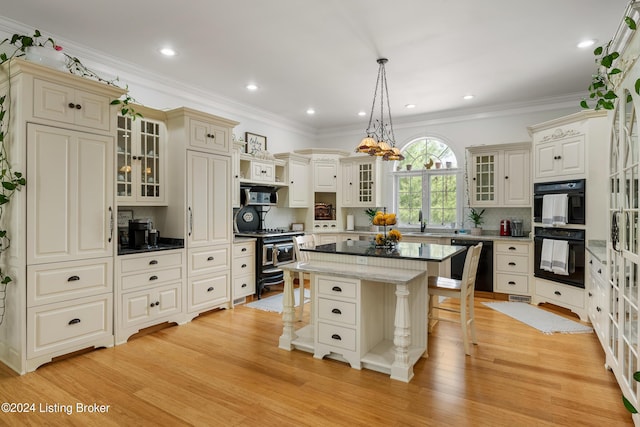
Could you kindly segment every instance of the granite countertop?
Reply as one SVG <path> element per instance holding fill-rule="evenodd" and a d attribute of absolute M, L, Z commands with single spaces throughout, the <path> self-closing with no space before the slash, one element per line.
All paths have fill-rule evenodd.
<path fill-rule="evenodd" d="M 586 248 L 600 263 L 605 264 L 607 260 L 606 251 L 606 240 L 588 240 L 587 243 Z"/>
<path fill-rule="evenodd" d="M 347 241 L 321 245 L 308 249 L 300 249 L 314 252 L 334 254 L 402 259 L 420 260 L 440 262 L 445 260 L 458 253 L 462 252 L 468 248 L 461 246 L 457 246 L 422 243 L 415 243 L 401 242 L 391 248 L 383 247 L 376 247 L 372 242 L 352 240 Z"/>
<path fill-rule="evenodd" d="M 140 249 L 126 247 L 124 248 L 119 248 L 118 255 L 127 255 L 145 253 L 163 251 L 178 249 L 184 249 L 184 239 L 161 238 L 161 236 L 158 246 Z"/>
<path fill-rule="evenodd" d="M 488 230 L 483 231 L 483 234 L 479 236 L 459 233 L 455 230 L 438 232 L 430 232 L 404 231 L 400 230 L 403 236 L 408 237 L 443 238 L 449 238 L 473 240 L 514 241 L 530 242 L 533 240 L 529 236 L 530 232 L 526 232 L 524 237 L 500 236 L 498 231 Z M 366 230 L 354 230 L 352 231 L 342 231 L 341 234 L 368 235 L 374 236 L 379 233 Z M 335 229 L 332 233 L 336 233 Z"/>

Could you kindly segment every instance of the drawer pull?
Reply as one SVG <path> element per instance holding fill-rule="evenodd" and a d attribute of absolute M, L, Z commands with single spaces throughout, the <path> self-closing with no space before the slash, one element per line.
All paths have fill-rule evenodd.
<path fill-rule="evenodd" d="M 241 252 L 246 252 L 247 250 L 246 246 L 245 248 L 244 246 L 242 249 L 241 247 Z"/>
<path fill-rule="evenodd" d="M 213 256 L 209 256 L 207 259 L 207 261 L 213 261 L 214 259 L 214 257 Z"/>
<path fill-rule="evenodd" d="M 517 250 L 515 249 L 517 248 L 512 246 L 508 248 L 510 251 Z"/>
<path fill-rule="evenodd" d="M 80 280 L 79 276 L 75 275 L 73 276 L 72 276 L 68 278 L 68 282 L 76 281 Z"/>
<path fill-rule="evenodd" d="M 342 311 L 337 308 L 333 308 L 331 312 L 334 314 L 335 314 L 341 315 L 342 313 L 340 312 Z"/>
<path fill-rule="evenodd" d="M 509 281 L 508 284 L 511 285 L 516 285 L 516 282 L 512 281 Z"/>
<path fill-rule="evenodd" d="M 514 262 L 509 262 L 508 265 L 512 266 L 516 266 L 516 263 Z"/>
<path fill-rule="evenodd" d="M 337 292 L 342 292 L 342 289 L 338 286 L 334 286 L 332 289 L 332 291 Z"/>
<path fill-rule="evenodd" d="M 158 261 L 154 259 L 155 260 L 151 260 L 149 263 L 149 265 L 157 265 L 158 263 Z"/>
<path fill-rule="evenodd" d="M 214 287 L 209 287 L 207 290 L 207 292 L 212 292 L 214 289 Z"/>
<path fill-rule="evenodd" d="M 589 264 L 593 264 L 593 260 L 591 260 L 590 259 Z"/>
<path fill-rule="evenodd" d="M 75 318 L 71 320 L 68 323 L 68 325 L 72 325 L 80 323 L 82 321 L 78 318 Z"/>
<path fill-rule="evenodd" d="M 240 286 L 243 288 L 244 288 L 248 286 L 246 283 L 244 283 Z"/>
<path fill-rule="evenodd" d="M 599 313 L 600 312 L 602 311 L 600 307 L 598 307 L 600 306 L 596 307 L 596 309 Z"/>
<path fill-rule="evenodd" d="M 593 295 L 590 291 L 588 294 L 589 297 L 592 297 Z"/>
<path fill-rule="evenodd" d="M 336 334 L 333 334 L 331 337 L 332 339 L 341 341 L 341 339 L 340 335 Z"/>
<path fill-rule="evenodd" d="M 247 266 L 247 264 L 242 264 L 241 268 L 246 268 Z"/>
<path fill-rule="evenodd" d="M 555 291 L 554 294 L 558 296 L 561 296 L 562 295 L 560 291 Z"/>
<path fill-rule="evenodd" d="M 602 274 L 602 269 L 598 269 L 597 273 L 598 271 L 598 274 Z"/>
<path fill-rule="evenodd" d="M 158 276 L 154 275 L 149 278 L 150 281 L 157 280 L 158 278 Z"/>

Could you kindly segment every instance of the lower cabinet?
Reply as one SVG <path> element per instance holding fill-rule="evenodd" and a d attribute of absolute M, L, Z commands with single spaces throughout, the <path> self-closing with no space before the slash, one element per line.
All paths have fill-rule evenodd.
<path fill-rule="evenodd" d="M 607 333 L 607 329 L 609 294 L 609 287 L 606 280 L 606 270 L 600 261 L 587 252 L 588 265 L 586 282 L 587 288 L 587 305 L 588 315 L 594 329 L 603 347 L 606 348 L 608 338 Z"/>
<path fill-rule="evenodd" d="M 233 252 L 234 256 L 232 274 L 233 272 L 232 298 L 235 304 L 237 300 L 255 294 L 255 256 L 256 240 L 252 239 L 247 241 L 235 242 L 233 245 Z"/>
<path fill-rule="evenodd" d="M 495 252 L 494 259 L 494 291 L 497 292 L 510 294 L 531 295 L 531 290 L 529 282 L 529 276 L 531 272 L 530 262 L 531 244 L 527 242 L 515 242 L 495 241 L 494 248 Z"/>
<path fill-rule="evenodd" d="M 231 258 L 230 245 L 222 244 L 189 249 L 186 314 L 192 319 L 202 312 L 217 308 L 230 308 Z"/>
<path fill-rule="evenodd" d="M 31 371 L 58 356 L 89 347 L 110 347 L 114 345 L 113 322 L 113 258 L 98 258 L 78 261 L 32 265 L 27 267 L 27 285 L 26 336 L 26 371 Z"/>
<path fill-rule="evenodd" d="M 569 309 L 578 315 L 582 321 L 588 321 L 587 311 L 585 307 L 585 296 L 584 289 L 572 286 L 536 278 L 535 289 L 535 293 L 533 301 L 535 305 L 546 302 L 551 303 Z"/>
<path fill-rule="evenodd" d="M 116 321 L 115 340 L 117 345 L 126 342 L 130 336 L 147 327 L 166 322 L 173 322 L 181 324 L 186 322 L 183 305 L 183 299 L 185 276 L 185 270 L 184 249 L 128 255 L 118 257 L 116 276 L 116 304 L 115 311 Z"/>

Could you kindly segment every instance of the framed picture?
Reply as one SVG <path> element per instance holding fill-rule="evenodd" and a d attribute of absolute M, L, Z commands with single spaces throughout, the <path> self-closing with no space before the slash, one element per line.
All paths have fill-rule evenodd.
<path fill-rule="evenodd" d="M 246 152 L 250 154 L 254 154 L 258 152 L 267 151 L 267 138 L 268 137 L 248 132 L 245 132 L 245 140 L 246 144 L 245 148 Z"/>

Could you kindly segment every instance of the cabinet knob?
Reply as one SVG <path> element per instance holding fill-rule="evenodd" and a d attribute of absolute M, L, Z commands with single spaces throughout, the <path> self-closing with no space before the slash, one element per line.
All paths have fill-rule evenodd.
<path fill-rule="evenodd" d="M 71 320 L 68 323 L 68 325 L 72 325 L 80 323 L 82 321 L 78 318 L 75 318 Z"/>
<path fill-rule="evenodd" d="M 598 274 L 602 274 L 602 269 L 598 269 L 597 273 L 598 271 Z"/>
<path fill-rule="evenodd" d="M 75 108 L 75 104 L 73 103 L 69 103 L 68 106 L 70 108 Z"/>
<path fill-rule="evenodd" d="M 207 292 L 212 292 L 214 289 L 214 287 L 209 287 L 207 290 Z"/>
<path fill-rule="evenodd" d="M 241 268 L 246 268 L 247 266 L 247 264 L 243 264 L 242 263 Z"/>
<path fill-rule="evenodd" d="M 330 337 L 333 339 L 341 341 L 341 336 L 337 334 L 334 334 Z"/>
<path fill-rule="evenodd" d="M 510 177 L 506 176 L 505 175 L 505 179 L 508 179 Z"/>
<path fill-rule="evenodd" d="M 243 288 L 244 288 L 248 286 L 246 283 L 244 283 L 240 286 Z"/>
<path fill-rule="evenodd" d="M 596 309 L 599 313 L 600 312 L 602 311 L 600 307 L 596 307 Z"/>
<path fill-rule="evenodd" d="M 75 275 L 70 277 L 66 280 L 69 282 L 76 281 L 80 280 L 79 276 Z"/>
<path fill-rule="evenodd" d="M 246 252 L 247 250 L 246 246 L 245 248 L 244 246 L 241 250 L 241 252 Z"/>
<path fill-rule="evenodd" d="M 472 180 L 475 181 L 476 181 L 476 177 L 473 177 Z"/>
<path fill-rule="evenodd" d="M 591 297 L 594 295 L 590 292 L 588 292 L 588 296 Z"/>

